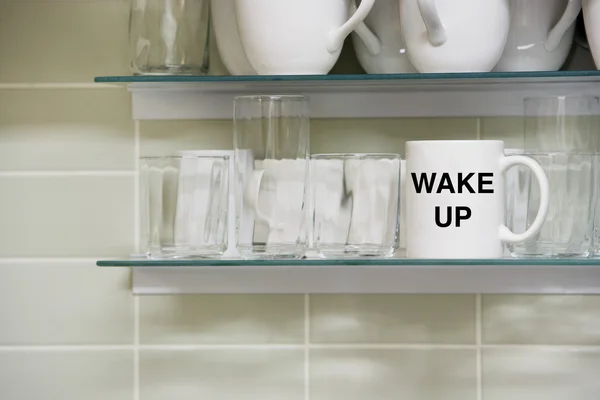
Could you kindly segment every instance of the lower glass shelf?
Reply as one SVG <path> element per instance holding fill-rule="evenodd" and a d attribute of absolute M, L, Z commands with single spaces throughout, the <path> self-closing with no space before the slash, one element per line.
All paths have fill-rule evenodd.
<path fill-rule="evenodd" d="M 600 258 L 522 258 L 484 259 L 415 259 L 397 258 L 383 259 L 371 258 L 349 259 L 280 259 L 258 260 L 232 259 L 160 259 L 133 258 L 120 260 L 101 260 L 97 262 L 97 266 L 104 267 L 287 267 L 352 266 L 362 266 L 366 267 L 373 266 L 405 267 L 420 266 L 545 266 L 596 266 L 600 268 Z"/>

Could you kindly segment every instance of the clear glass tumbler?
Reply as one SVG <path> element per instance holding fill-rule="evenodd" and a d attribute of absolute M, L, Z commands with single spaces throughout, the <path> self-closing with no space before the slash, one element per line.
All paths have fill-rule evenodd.
<path fill-rule="evenodd" d="M 305 255 L 307 241 L 306 228 L 306 192 L 308 177 L 309 131 L 308 100 L 302 96 L 241 96 L 234 99 L 234 142 L 236 173 L 235 189 L 236 193 L 237 250 L 243 258 L 299 258 Z"/>
<path fill-rule="evenodd" d="M 539 234 L 534 238 L 523 243 L 509 245 L 512 257 L 585 257 L 591 254 L 596 196 L 596 183 L 594 167 L 599 140 L 598 135 L 598 97 L 561 97 L 531 98 L 525 100 L 525 140 L 524 153 L 538 161 L 547 175 L 550 186 L 550 206 L 547 218 Z M 529 225 L 535 217 L 539 202 L 539 192 L 536 185 L 531 185 L 531 178 L 523 175 L 520 179 L 521 184 L 514 188 L 515 198 L 508 210 L 509 214 L 526 216 L 523 223 Z M 514 232 L 519 232 L 526 227 L 513 227 Z M 522 174 L 531 174 L 524 170 Z"/>
<path fill-rule="evenodd" d="M 229 156 L 200 156 L 184 155 L 161 157 L 142 157 L 140 162 L 141 242 L 142 250 L 151 258 L 165 259 L 174 258 L 219 257 L 226 251 L 228 244 L 227 236 L 228 232 Z"/>
<path fill-rule="evenodd" d="M 314 246 L 320 257 L 329 258 L 373 256 L 386 257 L 392 256 L 398 248 L 399 234 L 401 159 L 398 154 L 318 154 L 311 157 L 310 191 L 312 196 L 312 235 Z"/>
<path fill-rule="evenodd" d="M 134 74 L 147 75 L 179 75 L 183 74 L 194 75 L 204 74 L 208 72 L 209 62 L 208 56 L 209 30 L 209 0 L 132 0 L 131 6 L 129 32 L 130 60 L 131 69 Z"/>

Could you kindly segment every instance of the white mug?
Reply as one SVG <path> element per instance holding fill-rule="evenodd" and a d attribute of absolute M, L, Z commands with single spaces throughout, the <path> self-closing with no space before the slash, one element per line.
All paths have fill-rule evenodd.
<path fill-rule="evenodd" d="M 364 22 L 366 26 L 365 32 L 361 32 L 360 26 L 352 35 L 354 47 L 359 63 L 366 72 L 370 74 L 403 73 L 413 73 L 418 72 L 409 60 L 400 25 L 399 0 L 377 0 Z M 360 4 L 360 0 L 355 1 Z"/>
<path fill-rule="evenodd" d="M 505 49 L 494 71 L 554 71 L 559 70 L 566 60 L 572 45 L 575 31 L 575 21 L 581 10 L 581 0 L 511 0 L 511 25 Z"/>
<path fill-rule="evenodd" d="M 399 0 L 401 27 L 411 62 L 420 73 L 471 72 L 488 72 L 493 69 L 503 52 L 509 31 L 510 21 L 509 0 Z"/>
<path fill-rule="evenodd" d="M 375 0 L 363 0 L 355 13 L 349 19 L 351 0 L 250 0 L 235 0 L 235 9 L 242 46 L 250 63 L 259 75 L 327 74 L 338 59 L 345 38 L 361 24 L 373 6 Z M 370 39 L 366 40 L 376 46 Z"/>
<path fill-rule="evenodd" d="M 589 47 L 595 62 L 597 69 L 600 69 L 600 0 L 583 0 L 583 10 L 585 26 Z"/>
<path fill-rule="evenodd" d="M 407 235 L 406 252 L 408 258 L 441 259 L 469 259 L 502 258 L 504 243 L 519 243 L 534 237 L 541 229 L 549 209 L 549 193 L 548 180 L 542 168 L 534 159 L 520 155 L 504 156 L 504 142 L 492 140 L 466 140 L 462 141 L 411 141 L 406 143 L 406 203 Z M 504 175 L 510 167 L 521 165 L 531 169 L 538 182 L 541 194 L 538 214 L 529 228 L 523 233 L 513 233 L 505 225 L 505 196 Z"/>
<path fill-rule="evenodd" d="M 241 43 L 235 11 L 235 0 L 212 0 L 210 5 L 211 9 L 211 21 L 214 31 L 218 51 L 222 61 L 230 74 L 235 75 L 256 75 L 256 71 L 251 66 L 246 56 Z"/>

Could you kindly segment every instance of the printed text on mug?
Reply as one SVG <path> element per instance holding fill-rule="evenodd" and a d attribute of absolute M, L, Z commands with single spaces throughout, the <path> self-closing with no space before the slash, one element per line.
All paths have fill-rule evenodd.
<path fill-rule="evenodd" d="M 415 173 L 411 173 L 411 179 L 417 194 L 421 194 L 424 190 L 426 194 L 440 194 L 444 193 L 459 194 L 489 194 L 494 193 L 494 188 L 489 186 L 493 184 L 493 173 L 489 172 L 472 173 L 458 173 L 456 177 L 456 182 L 453 182 L 450 173 L 444 172 L 436 184 L 437 173 L 420 173 L 419 176 Z M 434 218 L 437 226 L 444 228 L 451 226 L 454 218 L 454 226 L 460 227 L 461 221 L 468 220 L 472 215 L 472 210 L 467 206 L 446 206 L 445 220 L 442 221 L 442 213 L 441 206 L 435 206 Z M 470 182 L 473 178 L 474 182 Z"/>

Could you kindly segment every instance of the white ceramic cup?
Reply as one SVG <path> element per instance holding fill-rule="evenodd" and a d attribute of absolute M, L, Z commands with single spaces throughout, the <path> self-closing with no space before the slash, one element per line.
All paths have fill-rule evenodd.
<path fill-rule="evenodd" d="M 418 71 L 424 73 L 473 72 L 488 72 L 493 69 L 503 52 L 509 31 L 510 21 L 509 0 L 400 0 L 400 23 L 410 60 Z"/>
<path fill-rule="evenodd" d="M 406 203 L 407 235 L 406 252 L 408 258 L 437 259 L 469 259 L 502 258 L 504 243 L 516 243 L 528 240 L 539 232 L 545 220 L 549 206 L 549 193 L 548 180 L 541 166 L 534 159 L 518 155 L 504 156 L 504 142 L 491 140 L 468 140 L 464 141 L 410 141 L 406 143 L 406 160 L 407 172 Z M 510 167 L 522 165 L 532 170 L 540 187 L 540 204 L 537 216 L 529 228 L 524 233 L 514 234 L 505 225 L 505 196 L 504 175 Z"/>
<path fill-rule="evenodd" d="M 329 72 L 339 57 L 344 39 L 362 23 L 376 0 L 363 0 L 355 13 L 350 18 L 351 0 L 235 0 L 235 9 L 242 46 L 249 61 L 253 68 L 259 75 L 324 74 Z"/>
<path fill-rule="evenodd" d="M 585 26 L 589 47 L 595 62 L 597 69 L 600 69 L 600 0 L 583 0 L 583 10 Z"/>
<path fill-rule="evenodd" d="M 214 31 L 217 47 L 222 61 L 231 75 L 256 75 L 256 71 L 251 66 L 246 56 L 241 43 L 235 11 L 235 0 L 211 0 L 211 21 Z"/>
<path fill-rule="evenodd" d="M 360 64 L 365 71 L 370 74 L 401 73 L 413 73 L 418 72 L 409 60 L 400 25 L 399 0 L 377 0 L 364 22 L 366 26 L 370 31 L 362 32 L 360 27 L 352 33 L 352 37 L 355 51 Z M 360 5 L 360 0 L 355 0 Z"/>
<path fill-rule="evenodd" d="M 511 14 L 511 25 L 506 45 L 503 54 L 494 69 L 496 71 L 555 71 L 561 68 L 567 58 L 573 42 L 576 18 L 581 10 L 581 0 L 510 0 Z"/>

